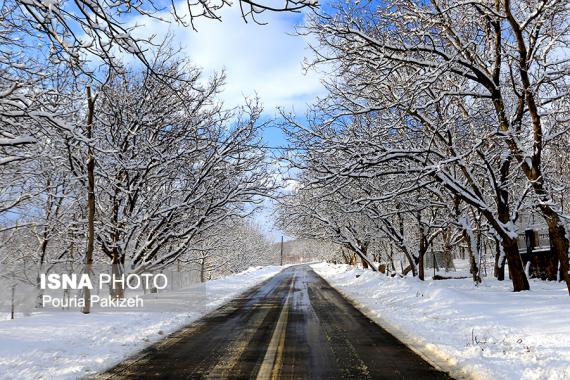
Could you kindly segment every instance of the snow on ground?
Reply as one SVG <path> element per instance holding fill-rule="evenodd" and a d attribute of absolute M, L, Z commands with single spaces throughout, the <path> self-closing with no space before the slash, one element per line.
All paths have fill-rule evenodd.
<path fill-rule="evenodd" d="M 313 269 L 348 298 L 365 313 L 400 339 L 426 359 L 459 378 L 493 379 L 570 379 L 570 299 L 563 284 L 531 281 L 531 292 L 513 293 L 509 281 L 501 282 L 488 278 L 476 288 L 470 279 L 459 279 L 423 282 L 415 278 L 394 278 L 345 265 L 335 265 L 322 263 L 312 265 Z"/>
<path fill-rule="evenodd" d="M 30 316 L 18 318 L 14 320 L 0 320 L 0 379 L 73 379 L 92 374 L 110 367 L 170 333 L 203 316 L 253 286 L 278 273 L 283 268 L 278 266 L 251 268 L 245 272 L 178 291 L 154 295 L 145 296 L 145 311 L 126 311 L 108 312 L 96 311 L 88 316 L 76 311 L 56 311 L 35 312 Z"/>

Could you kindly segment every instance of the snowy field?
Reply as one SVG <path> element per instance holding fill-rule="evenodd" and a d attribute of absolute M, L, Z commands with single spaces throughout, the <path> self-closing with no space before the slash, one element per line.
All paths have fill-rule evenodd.
<path fill-rule="evenodd" d="M 386 328 L 429 361 L 459 378 L 492 379 L 570 379 L 570 298 L 562 284 L 531 281 L 531 291 L 521 293 L 512 293 L 510 281 L 499 282 L 493 279 L 486 279 L 477 289 L 469 279 L 460 279 L 422 282 L 413 278 L 393 278 L 345 265 L 322 264 L 312 264 L 313 269 L 353 302 L 370 317 Z"/>
<path fill-rule="evenodd" d="M 145 296 L 145 308 L 155 311 L 107 312 L 97 311 L 89 315 L 84 315 L 78 312 L 52 311 L 34 313 L 30 316 L 21 316 L 14 320 L 0 320 L 0 379 L 76 379 L 108 368 L 172 332 L 203 316 L 253 286 L 271 277 L 280 271 L 283 267 L 275 266 L 251 268 L 245 272 L 178 291 L 155 295 Z M 179 309 L 179 311 L 159 312 L 165 310 Z"/>

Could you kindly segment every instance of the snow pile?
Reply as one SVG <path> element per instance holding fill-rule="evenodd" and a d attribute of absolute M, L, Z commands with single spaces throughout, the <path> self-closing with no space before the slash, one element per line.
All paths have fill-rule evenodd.
<path fill-rule="evenodd" d="M 282 267 L 270 266 L 251 268 L 245 272 L 178 291 L 158 295 L 148 295 L 145 299 L 145 308 L 148 301 L 150 310 L 157 310 L 159 305 L 168 310 L 169 303 L 191 305 L 185 312 L 147 312 L 133 311 L 103 312 L 97 311 L 89 315 L 84 315 L 78 312 L 51 311 L 34 313 L 30 316 L 17 319 L 0 321 L 0 379 L 73 379 L 92 374 L 110 367 L 170 333 L 203 316 L 249 288 L 273 276 L 280 271 Z"/>
<path fill-rule="evenodd" d="M 348 298 L 364 312 L 429 361 L 459 378 L 494 379 L 570 379 L 570 298 L 562 284 L 537 281 L 531 282 L 531 291 L 520 293 L 512 293 L 509 281 L 501 282 L 488 278 L 477 288 L 470 279 L 459 279 L 422 282 L 414 278 L 394 278 L 344 265 L 321 264 L 312 265 L 313 269 Z"/>

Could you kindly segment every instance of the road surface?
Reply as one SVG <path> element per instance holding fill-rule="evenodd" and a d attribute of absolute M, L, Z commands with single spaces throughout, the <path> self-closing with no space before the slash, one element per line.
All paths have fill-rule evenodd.
<path fill-rule="evenodd" d="M 356 309 L 307 266 L 293 266 L 261 284 L 207 316 L 149 348 L 98 377 L 104 379 L 273 379 L 449 379 L 448 375 L 437 370 Z"/>

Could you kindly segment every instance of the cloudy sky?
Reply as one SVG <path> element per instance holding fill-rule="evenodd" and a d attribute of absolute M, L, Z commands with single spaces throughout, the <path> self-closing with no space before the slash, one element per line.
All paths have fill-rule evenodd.
<path fill-rule="evenodd" d="M 282 13 L 267 14 L 263 16 L 268 25 L 260 25 L 250 22 L 246 24 L 240 16 L 239 11 L 233 7 L 223 12 L 223 22 L 208 20 L 201 20 L 197 23 L 198 33 L 188 29 L 176 34 L 189 56 L 200 66 L 210 69 L 227 69 L 228 81 L 224 98 L 229 102 L 234 102 L 244 94 L 249 95 L 256 91 L 266 106 L 267 111 L 273 110 L 276 106 L 291 106 L 302 107 L 322 90 L 318 77 L 313 73 L 304 74 L 302 68 L 302 58 L 309 54 L 306 48 L 306 41 L 304 37 L 294 35 L 296 23 L 302 22 L 302 16 Z"/>
<path fill-rule="evenodd" d="M 250 96 L 257 93 L 262 100 L 268 113 L 273 115 L 276 106 L 294 107 L 297 112 L 304 111 L 307 102 L 311 102 L 323 90 L 317 74 L 313 72 L 305 74 L 302 68 L 302 60 L 311 53 L 307 50 L 307 37 L 295 35 L 295 27 L 303 23 L 304 14 L 264 12 L 259 18 L 267 25 L 259 25 L 251 21 L 245 24 L 237 5 L 221 10 L 222 21 L 200 18 L 195 23 L 197 31 L 174 24 L 167 24 L 144 17 L 137 18 L 136 22 L 140 27 L 140 32 L 147 36 L 151 34 L 157 35 L 154 41 L 158 41 L 169 33 L 174 36 L 173 42 L 175 46 L 180 46 L 185 54 L 197 65 L 203 68 L 206 73 L 226 69 L 227 81 L 223 98 L 230 105 L 240 103 L 244 95 Z"/>
<path fill-rule="evenodd" d="M 307 37 L 295 35 L 296 26 L 301 25 L 304 18 L 303 14 L 272 13 L 266 12 L 259 17 L 267 25 L 259 25 L 250 21 L 245 24 L 238 7 L 234 6 L 221 11 L 222 21 L 198 19 L 195 24 L 197 31 L 173 24 L 167 24 L 143 18 L 137 20 L 144 35 L 155 34 L 158 41 L 168 34 L 173 35 L 173 43 L 182 48 L 184 53 L 197 65 L 203 68 L 207 74 L 224 69 L 228 78 L 222 98 L 229 107 L 243 103 L 243 97 L 257 94 L 264 105 L 265 113 L 270 117 L 275 116 L 277 107 L 303 115 L 309 103 L 324 92 L 318 74 L 314 72 L 305 73 L 302 66 L 303 59 L 311 54 L 307 47 Z M 273 230 L 271 213 L 273 209 L 268 202 L 264 211 L 257 216 L 257 222 L 263 225 L 265 231 L 276 240 L 280 238 L 281 232 Z M 265 134 L 266 141 L 270 146 L 280 145 L 283 141 L 280 131 L 270 127 Z"/>

